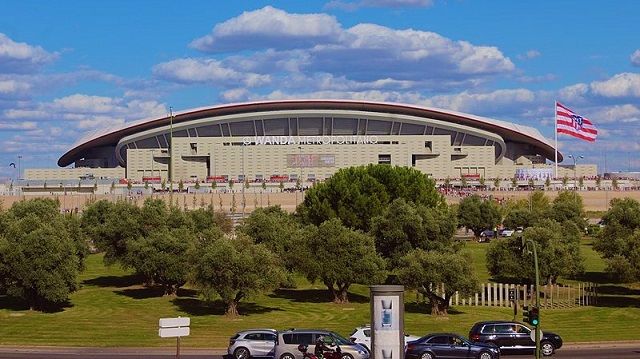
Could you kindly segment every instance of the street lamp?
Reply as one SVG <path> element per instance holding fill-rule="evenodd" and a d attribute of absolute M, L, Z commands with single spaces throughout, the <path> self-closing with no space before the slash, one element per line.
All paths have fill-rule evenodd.
<path fill-rule="evenodd" d="M 571 155 L 572 154 L 568 155 L 568 158 L 571 158 L 573 161 L 574 179 L 574 190 L 577 190 L 576 180 L 577 176 L 576 173 L 577 169 L 577 165 L 578 159 L 584 159 L 584 156 L 580 155 L 579 156 Z"/>
<path fill-rule="evenodd" d="M 531 246 L 534 258 L 535 282 L 535 289 L 536 295 L 535 299 L 536 301 L 535 308 L 540 308 L 539 275 L 539 271 L 537 249 L 536 243 L 532 240 L 521 237 L 523 252 L 524 253 L 526 252 L 529 245 Z M 536 344 L 535 357 L 538 359 L 540 358 L 540 340 L 541 340 L 539 328 L 539 322 L 534 326 L 535 334 L 535 346 Z"/>

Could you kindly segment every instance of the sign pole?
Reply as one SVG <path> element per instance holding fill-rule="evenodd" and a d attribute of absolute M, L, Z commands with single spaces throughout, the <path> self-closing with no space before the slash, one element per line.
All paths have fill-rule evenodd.
<path fill-rule="evenodd" d="M 180 357 L 180 338 L 178 335 L 177 340 L 177 346 L 176 359 L 179 359 Z"/>

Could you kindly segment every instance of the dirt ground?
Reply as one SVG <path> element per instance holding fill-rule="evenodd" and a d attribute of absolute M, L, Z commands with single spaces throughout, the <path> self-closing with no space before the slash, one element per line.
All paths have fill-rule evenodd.
<path fill-rule="evenodd" d="M 154 198 L 161 198 L 167 202 L 171 199 L 174 204 L 191 209 L 206 206 L 212 204 L 217 210 L 221 209 L 227 212 L 231 211 L 234 198 L 236 203 L 235 208 L 235 213 L 243 213 L 242 194 L 239 190 L 235 193 L 222 193 L 200 194 L 176 193 L 172 196 L 166 193 L 153 195 Z M 300 192 L 294 193 L 272 191 L 261 192 L 245 192 L 245 202 L 244 213 L 250 213 L 254 208 L 265 207 L 271 205 L 279 205 L 284 209 L 291 212 L 295 210 L 297 204 L 302 201 L 303 196 Z M 69 194 L 54 196 L 48 195 L 0 196 L 0 204 L 5 210 L 16 201 L 26 198 L 44 197 L 56 198 L 60 201 L 62 210 L 72 211 L 77 208 L 80 212 L 92 199 L 106 199 L 112 201 L 127 199 L 129 196 L 119 195 L 104 195 Z M 640 201 L 640 191 L 579 191 L 578 193 L 582 198 L 586 211 L 607 211 L 610 199 L 619 198 L 629 197 Z M 530 192 L 526 191 L 485 191 L 477 193 L 484 195 L 491 195 L 497 199 L 526 198 Z M 128 198 L 136 203 L 142 204 L 145 198 L 151 197 L 151 195 L 141 196 L 137 195 Z M 447 196 L 447 202 L 456 204 L 461 198 L 454 196 Z M 547 191 L 546 194 L 552 199 L 556 197 L 558 192 L 554 191 Z"/>

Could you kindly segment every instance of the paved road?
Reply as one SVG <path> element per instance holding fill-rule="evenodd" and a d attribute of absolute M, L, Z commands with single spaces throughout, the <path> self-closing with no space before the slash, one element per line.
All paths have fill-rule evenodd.
<path fill-rule="evenodd" d="M 131 349 L 110 348 L 106 349 L 102 348 L 0 348 L 0 359 L 78 359 L 105 359 L 109 358 L 126 359 L 162 359 L 175 358 L 175 350 L 154 348 L 148 349 L 141 348 Z M 611 345 L 601 344 L 603 345 L 575 346 L 560 349 L 553 358 L 563 359 L 602 358 L 624 359 L 640 358 L 640 344 L 617 344 Z M 223 359 L 221 350 L 201 349 L 182 350 L 181 359 Z M 531 358 L 533 355 L 504 355 L 503 357 L 508 359 Z"/>

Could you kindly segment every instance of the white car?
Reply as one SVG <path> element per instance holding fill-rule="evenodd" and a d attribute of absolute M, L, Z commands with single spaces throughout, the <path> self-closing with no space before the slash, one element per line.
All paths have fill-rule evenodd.
<path fill-rule="evenodd" d="M 371 330 L 370 326 L 363 326 L 355 328 L 349 338 L 352 342 L 363 345 L 370 351 L 371 345 Z M 420 339 L 420 337 L 410 335 L 405 333 L 405 346 L 407 342 Z"/>

